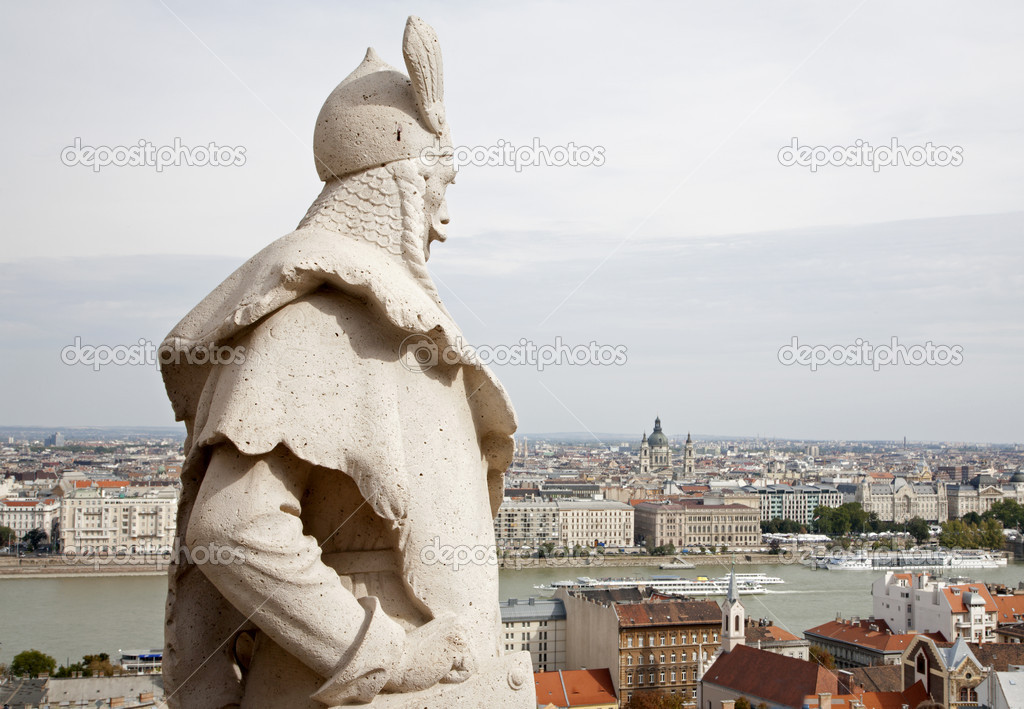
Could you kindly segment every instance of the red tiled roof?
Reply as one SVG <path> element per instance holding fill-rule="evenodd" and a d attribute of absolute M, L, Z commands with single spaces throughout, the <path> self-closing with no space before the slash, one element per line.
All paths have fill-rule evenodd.
<path fill-rule="evenodd" d="M 746 642 L 753 645 L 758 641 L 800 641 L 798 637 L 778 626 L 774 625 L 747 625 L 745 628 L 745 638 Z"/>
<path fill-rule="evenodd" d="M 130 485 L 129 481 L 121 480 L 100 480 L 96 482 L 97 487 L 102 488 L 113 488 L 126 487 Z"/>
<path fill-rule="evenodd" d="M 4 505 L 10 507 L 32 507 L 36 506 L 41 502 L 38 500 L 24 500 L 11 499 L 2 501 Z"/>
<path fill-rule="evenodd" d="M 834 674 L 815 663 L 741 645 L 720 656 L 705 674 L 703 680 L 733 691 L 789 707 L 801 707 L 806 696 L 826 692 L 838 694 L 838 681 Z"/>
<path fill-rule="evenodd" d="M 677 600 L 624 604 L 616 604 L 615 608 L 619 621 L 619 628 L 687 624 L 705 624 L 721 622 L 722 612 L 720 607 L 715 601 L 682 601 Z"/>
<path fill-rule="evenodd" d="M 916 634 L 892 634 L 885 620 L 869 619 L 862 619 L 858 622 L 850 621 L 831 621 L 805 631 L 805 635 L 813 635 L 878 651 L 894 653 L 904 651 Z M 946 638 L 940 633 L 931 633 L 924 636 L 941 641 Z"/>
<path fill-rule="evenodd" d="M 1013 595 L 994 595 L 993 598 L 997 608 L 997 623 L 1002 624 L 1013 623 L 1018 621 L 1024 619 L 1024 594 L 1017 594 Z"/>
<path fill-rule="evenodd" d="M 957 614 L 966 613 L 967 609 L 963 601 L 965 593 L 974 593 L 980 595 L 985 601 L 985 611 L 994 613 L 997 612 L 997 606 L 986 586 L 980 582 L 976 584 L 961 584 L 948 586 L 942 589 L 943 592 L 951 608 L 952 612 Z M 954 593 L 952 589 L 959 589 L 960 593 Z"/>
<path fill-rule="evenodd" d="M 576 670 L 534 673 L 537 704 L 546 707 L 549 703 L 561 708 L 588 706 L 606 704 L 615 704 L 617 700 L 614 687 L 609 669 L 604 668 L 593 670 Z"/>
<path fill-rule="evenodd" d="M 853 706 L 853 701 L 859 701 L 865 709 L 900 709 L 905 706 L 913 707 L 930 698 L 922 682 L 920 680 L 905 691 L 877 692 L 867 692 L 855 694 L 832 696 L 830 706 L 834 709 L 847 709 Z M 805 697 L 804 704 L 810 709 L 819 709 L 819 703 L 817 695 Z"/>

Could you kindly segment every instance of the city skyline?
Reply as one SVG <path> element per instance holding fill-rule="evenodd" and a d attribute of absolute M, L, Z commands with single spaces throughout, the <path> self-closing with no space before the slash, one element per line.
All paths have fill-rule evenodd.
<path fill-rule="evenodd" d="M 695 430 L 810 439 L 1020 441 L 1019 416 L 1024 215 L 1018 155 L 1024 147 L 1024 79 L 1010 70 L 1024 52 L 1014 32 L 1023 9 L 1003 2 L 983 14 L 953 3 L 766 8 L 652 4 L 630 16 L 598 6 L 458 7 L 428 2 L 415 10 L 436 28 L 444 46 L 447 107 L 456 141 L 469 159 L 449 193 L 451 239 L 434 247 L 430 267 L 443 298 L 471 344 L 493 348 L 597 345 L 624 355 L 614 365 L 494 366 L 518 410 L 521 431 L 640 432 L 653 412 Z M 8 235 L 0 267 L 0 422 L 58 425 L 171 425 L 171 413 L 155 366 L 69 367 L 60 358 L 74 342 L 107 347 L 157 346 L 181 316 L 253 252 L 291 230 L 319 191 L 309 144 L 319 105 L 371 45 L 392 65 L 402 61 L 394 30 L 407 11 L 393 4 L 358 10 L 301 3 L 284 8 L 257 6 L 246 24 L 224 9 L 194 5 L 114 6 L 100 18 L 69 4 L 57 15 L 33 6 L 6 7 L 1 60 L 13 68 L 0 78 L 11 104 L 34 107 L 6 117 L 12 142 L 0 199 Z M 960 348 L 953 363 L 808 367 L 779 361 L 794 338 L 811 349 L 881 346 L 895 338 L 908 348 Z M 231 166 L 103 167 L 78 163 L 73 146 L 137 146 L 224 146 Z M 505 146 L 594 149 L 576 164 L 475 165 L 471 149 Z M 891 146 L 930 161 L 922 165 L 866 163 L 867 150 Z M 837 166 L 831 148 L 856 150 L 862 164 Z M 787 152 L 795 142 L 817 161 L 813 166 Z M 35 29 L 55 39 L 40 46 Z"/>

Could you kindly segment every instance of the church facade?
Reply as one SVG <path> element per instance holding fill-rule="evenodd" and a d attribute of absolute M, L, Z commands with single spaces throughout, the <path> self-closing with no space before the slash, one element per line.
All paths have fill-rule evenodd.
<path fill-rule="evenodd" d="M 639 456 L 639 474 L 649 474 L 673 469 L 673 463 L 672 452 L 667 435 L 663 432 L 660 417 L 656 417 L 653 431 L 649 437 L 645 431 L 641 441 Z M 692 438 L 688 433 L 684 449 L 684 458 L 681 472 L 684 477 L 692 476 L 694 472 L 694 452 Z M 673 471 L 673 480 L 676 476 L 675 473 L 680 471 Z"/>

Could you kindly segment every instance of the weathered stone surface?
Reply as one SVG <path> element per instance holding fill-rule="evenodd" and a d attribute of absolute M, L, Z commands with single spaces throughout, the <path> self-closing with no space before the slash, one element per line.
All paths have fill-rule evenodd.
<path fill-rule="evenodd" d="M 188 429 L 177 535 L 190 552 L 170 569 L 164 668 L 170 705 L 192 709 L 348 706 L 397 707 L 534 707 L 529 653 L 502 653 L 492 519 L 502 496 L 502 475 L 511 459 L 515 416 L 504 390 L 488 369 L 473 362 L 425 267 L 432 241 L 446 239 L 445 189 L 454 177 L 452 168 L 421 154 L 452 147 L 444 111 L 440 51 L 432 28 L 410 17 L 403 48 L 411 80 L 384 64 L 371 49 L 358 69 L 331 93 L 317 120 L 314 151 L 324 189 L 298 227 L 246 262 L 185 317 L 163 343 L 175 355 L 161 369 L 175 413 Z M 472 549 L 472 562 L 437 550 Z"/>

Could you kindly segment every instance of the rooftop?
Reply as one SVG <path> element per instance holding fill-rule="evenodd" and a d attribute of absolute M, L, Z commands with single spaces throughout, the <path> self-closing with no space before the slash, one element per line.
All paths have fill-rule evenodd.
<path fill-rule="evenodd" d="M 722 613 L 720 606 L 714 601 L 695 600 L 691 601 L 651 601 L 627 604 L 614 604 L 620 628 L 691 624 L 721 623 Z"/>
<path fill-rule="evenodd" d="M 838 693 L 838 680 L 834 674 L 815 663 L 741 645 L 720 656 L 705 674 L 703 680 L 727 689 L 766 701 L 788 707 L 801 707 L 806 696 L 827 692 L 834 695 Z"/>
<path fill-rule="evenodd" d="M 862 619 L 858 620 L 841 619 L 834 621 L 830 621 L 804 631 L 805 637 L 825 638 L 834 642 L 841 642 L 884 653 L 898 654 L 904 651 L 916 634 L 894 634 L 884 620 L 876 619 Z M 940 641 L 946 640 L 941 633 L 930 633 L 925 636 Z"/>
<path fill-rule="evenodd" d="M 607 704 L 617 704 L 617 698 L 609 669 L 604 668 L 593 670 L 575 670 L 535 673 L 535 688 L 538 707 L 553 704 L 558 707 L 582 707 Z"/>

